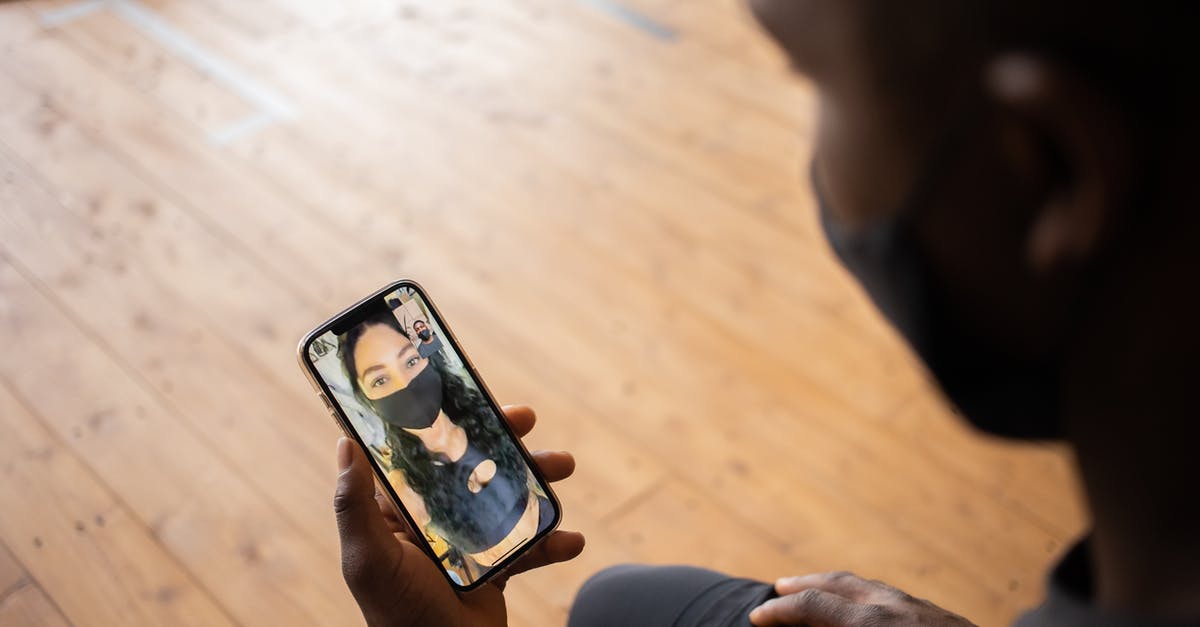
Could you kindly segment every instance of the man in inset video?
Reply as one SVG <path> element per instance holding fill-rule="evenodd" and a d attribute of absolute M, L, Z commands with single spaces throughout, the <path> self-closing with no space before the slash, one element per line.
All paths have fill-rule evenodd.
<path fill-rule="evenodd" d="M 1200 213 L 1196 180 L 1197 115 L 1196 72 L 1199 2 L 1051 0 L 756 0 L 753 11 L 799 72 L 813 82 L 818 104 L 811 175 L 822 227 L 833 250 L 890 322 L 902 333 L 964 418 L 985 433 L 1024 440 L 1062 440 L 1072 446 L 1084 484 L 1093 527 L 1051 572 L 1045 603 L 1017 620 L 1021 627 L 1200 625 L 1200 423 L 1197 392 L 1200 375 Z M 960 626 L 970 621 L 883 584 L 846 573 L 782 573 L 773 585 L 688 567 L 623 566 L 603 571 L 584 584 L 570 613 L 569 627 L 778 625 L 837 626 Z M 382 610 L 400 606 L 394 591 L 419 589 L 417 571 L 378 563 L 378 571 L 397 573 L 386 583 L 351 578 L 350 586 L 372 625 L 425 625 Z M 502 601 L 417 597 L 407 597 L 440 625 L 506 625 Z M 341 493 L 357 495 L 362 506 L 341 516 L 376 518 L 369 471 L 357 464 L 342 475 Z M 521 565 L 526 568 L 571 558 L 582 548 L 582 538 L 560 535 Z M 362 540 L 344 526 L 343 545 L 355 548 Z M 510 419 L 531 426 L 522 409 Z M 373 553 L 350 550 L 348 560 Z"/>
<path fill-rule="evenodd" d="M 417 338 L 417 347 L 418 353 L 422 358 L 427 358 L 441 350 L 443 345 L 439 337 L 434 334 L 425 321 L 421 320 L 416 320 L 412 326 Z"/>

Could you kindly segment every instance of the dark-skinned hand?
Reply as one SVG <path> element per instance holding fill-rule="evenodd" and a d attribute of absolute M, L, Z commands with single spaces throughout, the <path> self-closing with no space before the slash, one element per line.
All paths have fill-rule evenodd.
<path fill-rule="evenodd" d="M 576 557 L 584 548 L 584 536 L 574 531 L 555 531 L 527 552 L 500 577 L 469 593 L 459 594 L 451 587 L 439 569 L 415 543 L 424 540 L 414 539 L 386 496 L 377 492 L 374 474 L 365 453 L 351 439 L 341 438 L 337 448 L 339 474 L 334 504 L 340 536 L 343 575 L 368 624 L 373 627 L 486 627 L 508 625 L 503 593 L 504 579 L 518 573 Z M 543 476 L 549 481 L 559 481 L 571 475 L 576 464 L 570 453 L 537 451 L 532 454 Z M 506 419 L 519 438 L 532 430 L 536 418 L 532 409 L 522 406 L 504 407 Z"/>
<path fill-rule="evenodd" d="M 750 621 L 757 627 L 782 626 L 829 627 L 975 627 L 972 623 L 925 600 L 918 599 L 882 582 L 864 579 L 847 572 L 832 572 L 795 577 L 783 578 L 776 582 L 775 589 L 779 596 L 764 603 L 751 612 Z"/>

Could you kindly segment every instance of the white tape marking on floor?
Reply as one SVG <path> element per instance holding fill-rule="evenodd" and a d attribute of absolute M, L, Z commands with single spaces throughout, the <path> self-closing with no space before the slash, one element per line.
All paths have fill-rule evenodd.
<path fill-rule="evenodd" d="M 256 132 L 274 123 L 279 120 L 272 114 L 267 112 L 257 112 L 230 124 L 209 134 L 210 140 L 217 145 L 227 145 Z"/>
<path fill-rule="evenodd" d="M 134 0 L 110 0 L 114 11 L 133 26 L 194 66 L 198 70 L 216 80 L 264 113 L 268 114 L 276 120 L 290 118 L 294 113 L 294 107 L 280 95 L 243 74 L 231 65 L 207 51 L 182 33 L 172 27 L 155 13 Z"/>
<path fill-rule="evenodd" d="M 110 0 L 84 0 L 77 3 L 39 14 L 41 22 L 46 27 L 57 27 L 95 12 L 107 7 Z"/>

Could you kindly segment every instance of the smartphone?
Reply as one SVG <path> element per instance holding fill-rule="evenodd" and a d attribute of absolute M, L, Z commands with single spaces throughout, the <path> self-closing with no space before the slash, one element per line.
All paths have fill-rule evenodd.
<path fill-rule="evenodd" d="M 422 549 L 439 567 L 451 585 L 462 592 L 474 589 L 499 573 L 556 528 L 561 518 L 561 505 L 522 444 L 509 427 L 491 393 L 423 289 L 413 281 L 401 280 L 386 286 L 314 329 L 301 340 L 297 353 L 300 365 L 342 430 L 367 452 L 378 481 L 410 528 Z"/>

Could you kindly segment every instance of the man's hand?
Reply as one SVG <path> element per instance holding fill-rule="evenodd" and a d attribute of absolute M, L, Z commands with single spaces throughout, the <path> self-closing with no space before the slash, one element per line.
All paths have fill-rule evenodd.
<path fill-rule="evenodd" d="M 340 472 L 334 502 L 341 542 L 343 575 L 368 624 L 374 627 L 393 626 L 486 627 L 507 625 L 502 579 L 460 596 L 453 590 L 434 563 L 422 552 L 395 514 L 388 498 L 376 494 L 374 475 L 367 458 L 353 441 L 343 437 L 338 444 L 337 455 Z M 520 558 L 502 577 L 573 558 L 583 550 L 584 538 L 579 532 L 556 531 Z M 533 458 L 548 481 L 557 481 L 568 477 L 574 470 L 574 458 L 566 452 L 533 452 Z M 521 438 L 531 430 L 535 421 L 534 411 L 527 407 L 505 407 L 506 418 L 516 434 Z"/>
<path fill-rule="evenodd" d="M 809 627 L 878 627 L 887 626 L 910 627 L 975 627 L 968 620 L 942 609 L 925 600 L 915 598 L 882 582 L 865 580 L 845 571 L 779 579 L 774 588 L 780 596 L 764 603 L 751 612 L 750 619 L 756 627 L 803 625 Z"/>

